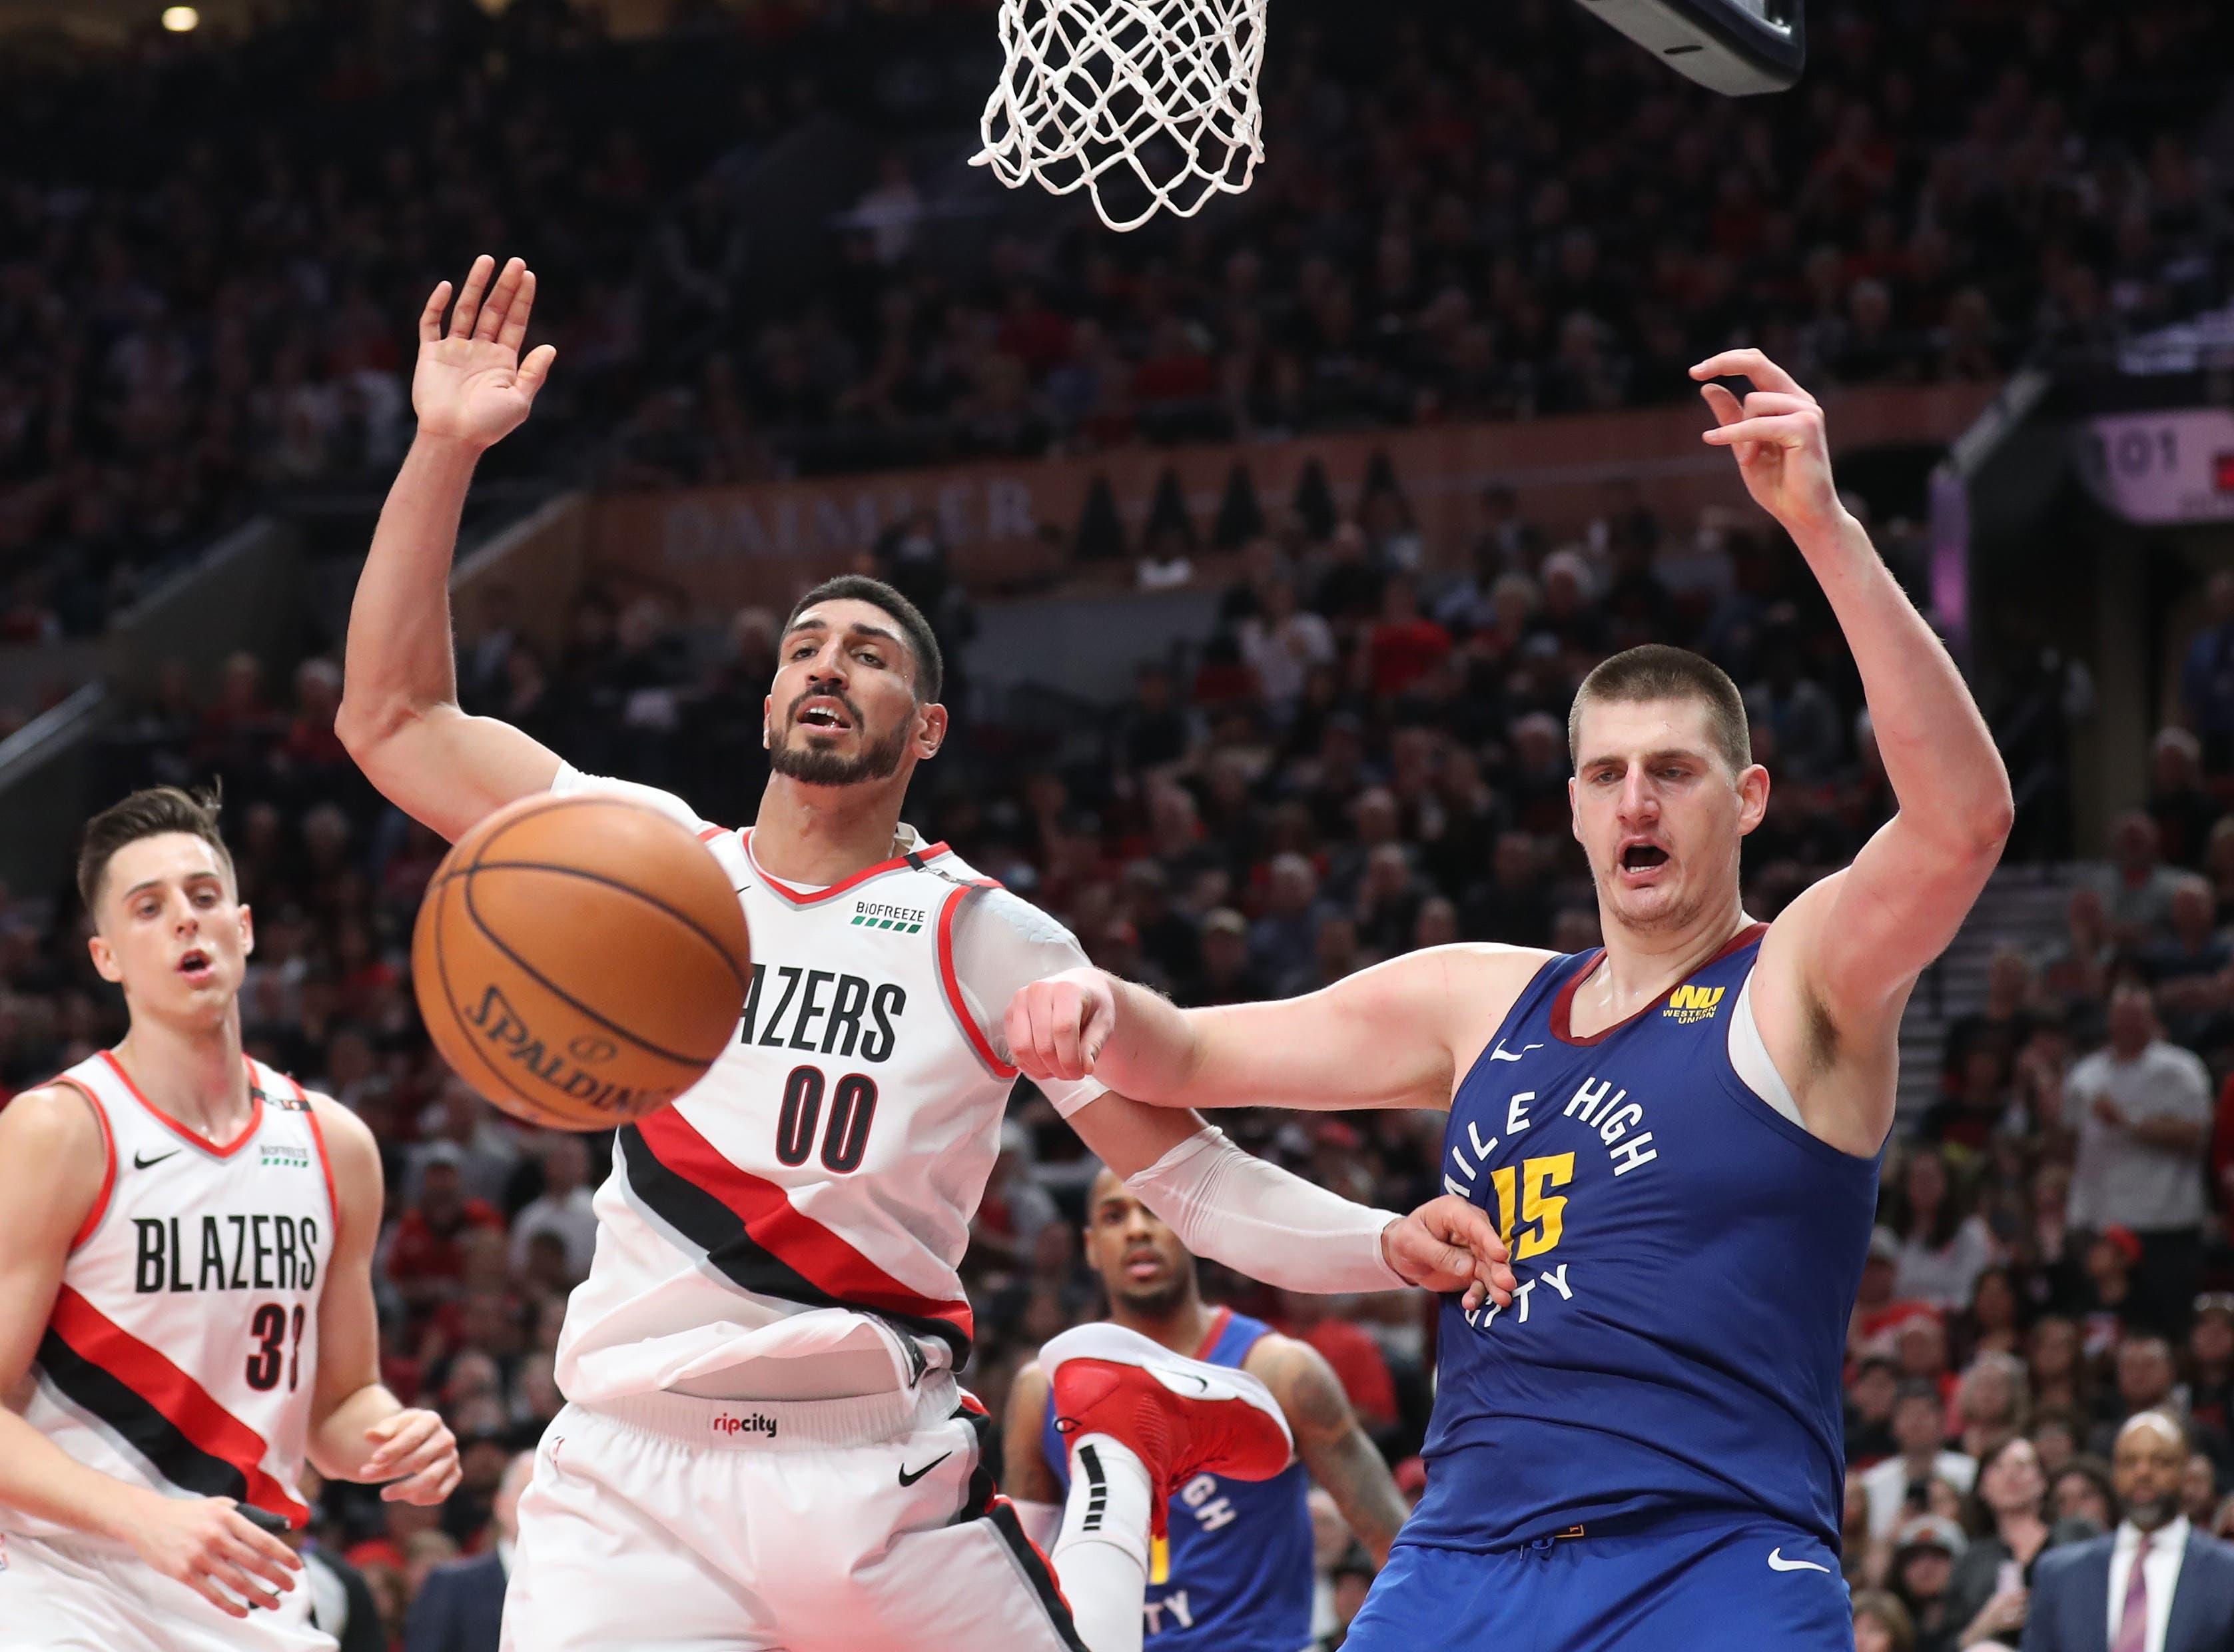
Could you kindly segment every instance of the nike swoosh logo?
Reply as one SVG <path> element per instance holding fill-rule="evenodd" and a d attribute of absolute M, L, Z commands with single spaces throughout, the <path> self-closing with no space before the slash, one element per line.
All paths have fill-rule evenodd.
<path fill-rule="evenodd" d="M 1540 1043 L 1526 1044 L 1519 1053 L 1506 1053 L 1500 1041 L 1498 1046 L 1491 1054 L 1492 1061 L 1515 1061 L 1521 1060 L 1526 1052 L 1545 1047 Z"/>
<path fill-rule="evenodd" d="M 136 1152 L 133 1161 L 134 1168 L 143 1170 L 162 1162 L 183 1151 L 182 1149 L 174 1149 L 150 1158 Z"/>
<path fill-rule="evenodd" d="M 1768 1564 L 1772 1570 L 1784 1572 L 1808 1570 L 1828 1573 L 1832 1569 L 1820 1564 L 1798 1559 L 1787 1560 L 1782 1557 L 1780 1545 L 1768 1556 Z"/>
<path fill-rule="evenodd" d="M 912 1485 L 953 1454 L 950 1450 L 911 1473 L 903 1466 L 899 1468 L 898 1477 L 899 1485 L 904 1488 Z"/>

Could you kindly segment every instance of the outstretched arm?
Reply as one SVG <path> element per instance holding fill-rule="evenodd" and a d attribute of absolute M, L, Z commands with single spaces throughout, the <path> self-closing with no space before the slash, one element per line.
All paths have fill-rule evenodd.
<path fill-rule="evenodd" d="M 1750 494 L 1785 527 L 1821 585 L 1856 661 L 1898 813 L 1865 844 L 1851 867 L 1807 890 L 1778 919 L 1762 949 L 1754 1006 L 1763 1039 L 1813 1133 L 1852 1152 L 1875 1153 L 1891 1123 L 1898 1023 L 1913 982 L 1952 938 L 1997 861 L 2013 820 L 2013 800 L 2006 771 L 1980 712 L 1946 650 L 1886 568 L 1861 526 L 1842 506 L 1832 477 L 1823 411 L 1813 397 L 1756 349 L 1721 354 L 1691 369 L 1696 380 L 1743 375 L 1756 388 L 1742 401 L 1715 382 L 1701 388 L 1719 423 L 1704 440 L 1732 448 Z"/>
<path fill-rule="evenodd" d="M 1406 1216 L 1359 1205 L 1241 1149 L 1190 1111 L 1150 1106 L 1107 1092 L 1069 1112 L 1068 1120 L 1091 1151 L 1178 1236 L 1189 1250 L 1278 1288 L 1305 1293 L 1342 1294 L 1416 1288 L 1506 1303 L 1515 1284 L 1506 1244 L 1484 1211 L 1461 1198 L 1442 1194 Z"/>
<path fill-rule="evenodd" d="M 1309 1345 L 1284 1336 L 1265 1336 L 1251 1349 L 1244 1367 L 1270 1387 L 1290 1426 L 1298 1454 L 1314 1480 L 1331 1495 L 1349 1528 L 1378 1564 L 1386 1564 L 1391 1547 L 1409 1512 L 1387 1465 L 1359 1423 L 1339 1381 L 1323 1357 Z"/>
<path fill-rule="evenodd" d="M 547 343 L 519 358 L 535 292 L 535 278 L 517 258 L 506 264 L 483 304 L 494 262 L 485 255 L 474 263 L 446 331 L 441 320 L 453 291 L 447 281 L 436 287 L 420 318 L 420 351 L 412 390 L 419 431 L 384 506 L 351 605 L 337 732 L 360 767 L 389 800 L 451 841 L 484 815 L 513 800 L 548 788 L 559 768 L 558 757 L 526 734 L 494 719 L 468 716 L 458 706 L 448 592 L 463 504 L 479 456 L 524 420 L 556 354 Z"/>
<path fill-rule="evenodd" d="M 1447 1109 L 1454 1087 L 1548 953 L 1499 945 L 1456 944 L 1414 951 L 1368 968 L 1318 992 L 1288 1000 L 1182 1011 L 1151 990 L 1092 969 L 1073 970 L 1028 986 L 1010 1001 L 1004 1031 L 1018 1066 L 1035 1080 L 1094 1077 L 1124 1094 L 1153 1105 L 1188 1108 L 1264 1105 L 1306 1109 L 1385 1107 Z"/>
<path fill-rule="evenodd" d="M 321 1095 L 310 1098 L 331 1166 L 336 1205 L 336 1231 L 318 1304 L 319 1344 L 307 1453 L 318 1472 L 332 1479 L 385 1485 L 382 1499 L 430 1505 L 442 1502 L 461 1479 L 455 1439 L 436 1412 L 405 1407 L 379 1380 L 376 1316 L 370 1271 L 383 1206 L 382 1179 L 377 1149 L 369 1130 L 356 1115 Z"/>

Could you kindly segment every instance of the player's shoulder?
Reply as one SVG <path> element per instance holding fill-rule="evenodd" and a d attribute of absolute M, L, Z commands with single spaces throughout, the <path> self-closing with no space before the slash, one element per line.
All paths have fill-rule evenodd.
<path fill-rule="evenodd" d="M 1038 1350 L 1035 1349 L 1019 1362 L 1010 1380 L 1008 1405 L 1011 1414 L 1029 1412 L 1044 1405 L 1052 1388 L 1039 1361 Z"/>
<path fill-rule="evenodd" d="M 16 1094 L 0 1111 L 0 1142 L 7 1143 L 6 1159 L 18 1171 L 33 1162 L 61 1163 L 82 1154 L 106 1154 L 106 1135 L 89 1094 L 74 1083 L 58 1079 Z"/>
<path fill-rule="evenodd" d="M 1253 1343 L 1243 1358 L 1242 1369 L 1270 1388 L 1292 1427 L 1309 1437 L 1348 1426 L 1351 1414 L 1339 1378 L 1323 1355 L 1307 1342 L 1270 1330 Z"/>
<path fill-rule="evenodd" d="M 1499 1020 L 1546 964 L 1562 956 L 1549 950 L 1491 942 L 1459 942 L 1402 953 L 1349 979 L 1363 982 L 1371 977 L 1376 984 L 1409 995 L 1430 989 L 1466 1012 L 1470 1024 L 1486 1015 Z"/>

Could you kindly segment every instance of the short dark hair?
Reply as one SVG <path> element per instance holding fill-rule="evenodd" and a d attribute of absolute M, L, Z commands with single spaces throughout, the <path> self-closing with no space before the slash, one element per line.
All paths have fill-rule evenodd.
<path fill-rule="evenodd" d="M 801 597 L 787 617 L 781 635 L 788 635 L 802 612 L 820 603 L 833 600 L 856 600 L 881 608 L 896 621 L 905 637 L 914 657 L 914 689 L 918 703 L 937 702 L 943 688 L 944 664 L 942 653 L 929 622 L 911 601 L 886 583 L 866 575 L 844 574 L 822 581 Z"/>
<path fill-rule="evenodd" d="M 1732 679 L 1714 663 L 1690 650 L 1656 643 L 1633 648 L 1607 658 L 1588 674 L 1576 692 L 1567 721 L 1571 761 L 1579 761 L 1579 724 L 1584 704 L 1591 701 L 1630 703 L 1662 699 L 1693 699 L 1707 705 L 1713 742 L 1734 774 L 1751 764 L 1749 728 L 1742 698 Z"/>
<path fill-rule="evenodd" d="M 114 855 L 129 844 L 147 838 L 175 833 L 198 837 L 209 844 L 227 882 L 238 887 L 234 866 L 219 829 L 218 817 L 222 800 L 216 788 L 192 793 L 174 786 L 160 786 L 137 791 L 90 819 L 82 833 L 76 869 L 77 888 L 88 913 L 94 913 L 106 871 Z"/>

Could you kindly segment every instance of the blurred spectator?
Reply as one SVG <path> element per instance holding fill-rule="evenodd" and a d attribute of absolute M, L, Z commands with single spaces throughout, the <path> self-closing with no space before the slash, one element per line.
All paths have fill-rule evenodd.
<path fill-rule="evenodd" d="M 588 1186 L 589 1154 L 579 1136 L 556 1133 L 543 1142 L 540 1159 L 545 1190 L 517 1212 L 511 1229 L 511 1263 L 515 1272 L 525 1271 L 531 1243 L 539 1236 L 549 1235 L 562 1247 L 565 1284 L 569 1287 L 587 1275 L 596 1241 L 597 1219 L 592 1210 L 593 1190 Z"/>
<path fill-rule="evenodd" d="M 1963 1198 L 1952 1185 L 1945 1155 L 1937 1150 L 1917 1149 L 1909 1154 L 1890 1220 L 1901 1248 L 1892 1290 L 1900 1300 L 1925 1302 L 1949 1309 L 1968 1304 L 1978 1276 L 1994 1259 L 1993 1240 L 1982 1219 L 1965 1210 Z"/>
<path fill-rule="evenodd" d="M 1898 1596 L 1887 1590 L 1871 1589 L 1854 1591 L 1852 1601 L 1855 1652 L 1914 1652 L 1917 1645 L 1915 1627 L 1907 1609 Z"/>
<path fill-rule="evenodd" d="M 2130 981 L 2112 990 L 2108 1009 L 2109 1047 L 2078 1061 L 2067 1081 L 2067 1126 L 2076 1134 L 2077 1146 L 2068 1221 L 2074 1230 L 2127 1229 L 2141 1239 L 2142 1295 L 2154 1322 L 2168 1329 L 2183 1326 L 2199 1264 L 2205 1192 L 2205 1149 L 2213 1115 L 2208 1073 L 2194 1054 L 2165 1041 L 2148 988 Z"/>
<path fill-rule="evenodd" d="M 1907 1518 L 1896 1535 L 1890 1584 L 1914 1624 L 1917 1652 L 1951 1652 L 1963 1625 L 1954 1621 L 1949 1594 L 1953 1569 L 1964 1553 L 1968 1543 L 1957 1522 L 1943 1514 L 1922 1513 Z"/>
<path fill-rule="evenodd" d="M 506 1583 L 518 1531 L 518 1504 L 536 1465 L 533 1453 L 517 1453 L 505 1469 L 493 1507 L 493 1544 L 486 1555 L 436 1566 L 428 1574 L 411 1606 L 405 1629 L 404 1652 L 496 1652 Z"/>
<path fill-rule="evenodd" d="M 2213 773 L 2234 771 L 2234 571 L 2220 571 L 2213 574 L 2206 584 L 2207 620 L 2188 647 L 2180 677 L 2181 702 L 2191 729 L 2200 739 L 2202 757 Z"/>
<path fill-rule="evenodd" d="M 1953 1570 L 1947 1593 L 1948 1621 L 1960 1626 L 1957 1645 L 1968 1647 L 1990 1638 L 2015 1647 L 2024 1628 L 2029 1581 L 2036 1558 L 2051 1547 L 2098 1536 L 2102 1529 L 2082 1520 L 2050 1521 L 2048 1516 L 2048 1484 L 2032 1442 L 2014 1435 L 1980 1460 L 1976 1488 L 1967 1518 L 1970 1542 Z"/>
<path fill-rule="evenodd" d="M 1945 1447 L 1946 1402 L 1936 1383 L 1912 1380 L 1902 1386 L 1893 1410 L 1891 1429 L 1897 1453 L 1860 1475 L 1869 1498 L 1869 1530 L 1873 1539 L 1891 1537 L 1904 1520 L 1929 1510 L 1929 1488 L 1934 1480 L 1943 1481 L 1959 1494 L 1970 1491 L 1977 1470 L 1975 1459 Z"/>
<path fill-rule="evenodd" d="M 2168 928 L 2172 897 L 2179 879 L 2178 870 L 2162 864 L 2159 829 L 2152 817 L 2141 810 L 2130 810 L 2119 814 L 2109 826 L 2110 860 L 2095 871 L 2096 885 L 2103 897 L 2112 941 L 2128 952 L 2140 952 L 2156 943 Z"/>

